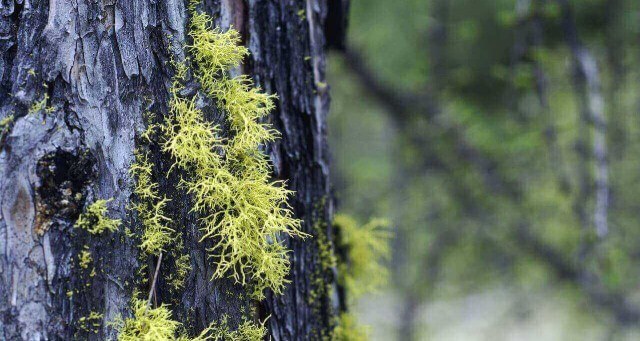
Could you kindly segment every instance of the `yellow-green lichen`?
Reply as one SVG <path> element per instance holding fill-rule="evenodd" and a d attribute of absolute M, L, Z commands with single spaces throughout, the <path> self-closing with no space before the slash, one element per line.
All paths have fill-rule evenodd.
<path fill-rule="evenodd" d="M 367 341 L 369 338 L 369 330 L 367 326 L 359 325 L 356 319 L 352 314 L 346 313 L 341 313 L 338 319 L 337 325 L 333 332 L 332 341 Z"/>
<path fill-rule="evenodd" d="M 390 256 L 388 221 L 381 219 L 374 219 L 366 224 L 361 226 L 350 216 L 338 214 L 333 221 L 339 235 L 338 246 L 347 251 L 347 258 L 338 263 L 339 283 L 346 288 L 351 298 L 356 298 L 367 292 L 375 291 L 385 284 L 388 276 L 388 271 L 384 263 Z"/>
<path fill-rule="evenodd" d="M 92 258 L 91 253 L 87 250 L 82 250 L 79 254 L 78 256 L 80 268 L 87 269 L 91 263 L 92 262 Z"/>
<path fill-rule="evenodd" d="M 43 112 L 47 114 L 52 112 L 55 111 L 55 108 L 46 105 L 49 99 L 49 95 L 46 93 L 44 93 L 43 98 L 40 100 L 33 103 L 29 109 L 29 114 L 34 114 L 42 111 Z"/>
<path fill-rule="evenodd" d="M 330 296 L 330 292 L 332 289 L 332 285 L 328 277 L 333 275 L 333 270 L 337 265 L 337 261 L 333 251 L 333 247 L 326 233 L 327 223 L 319 221 L 313 226 L 314 237 L 318 250 L 317 254 L 319 266 L 315 267 L 314 271 L 311 276 L 312 289 L 309 291 L 309 295 L 307 297 L 307 302 L 310 304 L 314 304 L 318 298 Z M 314 308 L 320 308 L 317 304 Z"/>
<path fill-rule="evenodd" d="M 300 21 L 304 21 L 306 18 L 306 13 L 305 9 L 300 9 L 297 13 L 298 18 L 299 16 Z"/>
<path fill-rule="evenodd" d="M 117 320 L 115 323 L 118 329 L 118 341 L 154 341 L 177 340 L 176 335 L 181 324 L 171 319 L 171 312 L 166 305 L 162 305 L 156 308 L 150 308 L 145 300 L 134 299 L 132 303 L 133 317 L 122 320 Z"/>
<path fill-rule="evenodd" d="M 165 213 L 166 204 L 170 201 L 165 197 L 160 197 L 158 190 L 158 184 L 152 181 L 152 166 L 148 160 L 147 154 L 138 150 L 136 153 L 136 162 L 130 166 L 130 172 L 136 180 L 133 192 L 137 195 L 139 201 L 132 205 L 141 221 L 143 228 L 142 240 L 139 247 L 148 254 L 156 255 L 163 251 L 175 239 L 174 234 L 174 230 L 167 225 L 172 221 Z"/>
<path fill-rule="evenodd" d="M 175 291 L 183 287 L 188 274 L 191 269 L 190 260 L 190 256 L 187 254 L 182 254 L 176 259 L 175 264 L 175 271 L 170 274 L 167 278 L 167 281 Z"/>
<path fill-rule="evenodd" d="M 216 340 L 233 341 L 263 341 L 267 333 L 264 323 L 258 324 L 246 320 L 241 323 L 236 330 L 231 330 L 228 326 L 227 319 L 226 317 L 219 323 L 213 323 L 206 329 L 195 339 L 188 339 L 192 341 Z"/>
<path fill-rule="evenodd" d="M 253 298 L 262 299 L 266 287 L 279 294 L 285 284 L 289 268 L 288 251 L 281 242 L 282 235 L 306 237 L 299 229 L 301 222 L 294 218 L 287 201 L 292 192 L 286 189 L 284 182 L 271 180 L 271 164 L 260 147 L 277 138 L 278 132 L 262 121 L 274 107 L 273 96 L 262 93 L 247 76 L 231 77 L 226 74 L 232 68 L 239 65 L 248 52 L 246 48 L 239 46 L 239 34 L 232 30 L 225 32 L 211 27 L 211 18 L 205 14 L 195 12 L 196 1 L 191 1 L 189 6 L 192 16 L 190 35 L 193 43 L 187 47 L 192 56 L 195 68 L 193 74 L 201 86 L 201 94 L 215 100 L 219 107 L 227 116 L 227 137 L 223 137 L 222 129 L 205 119 L 197 95 L 184 97 L 180 94 L 190 70 L 186 63 L 174 63 L 176 73 L 171 90 L 170 114 L 162 126 L 150 125 L 141 137 L 149 143 L 157 143 L 155 137 L 156 128 L 162 128 L 161 150 L 172 156 L 174 162 L 170 169 L 181 168 L 187 175 L 177 184 L 194 198 L 192 211 L 199 213 L 202 233 L 201 241 L 208 240 L 214 244 L 208 251 L 216 266 L 213 278 L 231 277 L 241 284 L 251 284 Z M 190 255 L 180 254 L 183 244 L 170 226 L 171 220 L 164 212 L 168 200 L 158 194 L 158 184 L 153 181 L 153 169 L 147 153 L 139 148 L 136 153 L 136 162 L 130 167 L 136 181 L 133 192 L 139 200 L 133 207 L 141 219 L 144 230 L 140 247 L 148 254 L 157 254 L 164 251 L 175 252 L 175 271 L 165 279 L 174 290 L 181 288 L 190 269 Z M 256 324 L 246 319 L 234 329 L 230 328 L 226 318 L 212 324 L 194 338 L 187 337 L 182 330 L 181 323 L 173 320 L 168 306 L 151 307 L 146 301 L 134 299 L 132 303 L 133 317 L 118 321 L 118 340 L 180 340 L 184 341 L 229 340 L 259 341 L 264 339 L 267 333 L 264 323 Z"/>
<path fill-rule="evenodd" d="M 104 315 L 93 311 L 87 316 L 79 317 L 77 327 L 82 330 L 89 332 L 96 333 L 98 332 L 103 320 Z"/>
<path fill-rule="evenodd" d="M 0 120 L 0 132 L 5 132 L 9 129 L 10 125 L 14 122 L 14 115 L 9 115 Z"/>
<path fill-rule="evenodd" d="M 132 303 L 133 315 L 131 318 L 117 320 L 115 324 L 118 330 L 118 341 L 228 341 L 259 341 L 263 340 L 267 333 L 264 323 L 258 324 L 246 320 L 241 323 L 236 330 L 232 330 L 228 327 L 227 318 L 223 318 L 221 322 L 215 322 L 211 324 L 206 328 L 196 337 L 188 337 L 182 329 L 182 324 L 172 319 L 171 312 L 165 304 L 155 308 L 150 307 L 145 300 L 134 299 Z"/>
<path fill-rule="evenodd" d="M 92 234 L 99 234 L 106 231 L 113 232 L 117 231 L 121 223 L 121 220 L 107 217 L 107 203 L 113 199 L 105 200 L 101 199 L 96 201 L 87 207 L 84 213 L 82 213 L 75 223 L 75 227 L 85 230 Z"/>
<path fill-rule="evenodd" d="M 190 177 L 181 181 L 181 186 L 194 196 L 193 211 L 202 214 L 201 224 L 204 234 L 201 240 L 210 239 L 216 244 L 209 250 L 216 264 L 214 278 L 229 276 L 242 284 L 251 283 L 254 287 L 254 297 L 260 299 L 264 297 L 263 290 L 268 287 L 279 294 L 287 281 L 285 277 L 289 269 L 288 252 L 280 240 L 280 235 L 306 236 L 299 231 L 300 221 L 294 218 L 287 201 L 291 193 L 281 181 L 271 181 L 271 167 L 267 156 L 260 150 L 260 146 L 275 139 L 278 132 L 260 121 L 274 108 L 273 96 L 262 93 L 247 76 L 229 77 L 226 72 L 239 64 L 248 53 L 247 49 L 239 45 L 240 39 L 238 32 L 231 30 L 225 32 L 212 28 L 210 17 L 203 13 L 193 13 L 190 33 L 193 43 L 187 48 L 192 55 L 196 66 L 194 74 L 205 94 L 217 101 L 219 108 L 226 113 L 231 136 L 225 139 L 220 136 L 220 128 L 205 120 L 202 112 L 196 104 L 196 97 L 183 98 L 178 94 L 183 87 L 179 76 L 186 74 L 184 67 L 178 66 L 178 70 L 182 70 L 174 81 L 170 106 L 171 116 L 164 128 L 166 139 L 162 150 L 171 154 L 175 161 L 174 165 L 188 171 Z"/>

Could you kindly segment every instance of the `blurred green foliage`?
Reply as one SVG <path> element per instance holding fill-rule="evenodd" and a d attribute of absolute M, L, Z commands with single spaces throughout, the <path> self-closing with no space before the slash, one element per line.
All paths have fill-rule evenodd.
<path fill-rule="evenodd" d="M 367 68 L 387 90 L 410 101 L 402 117 L 369 90 L 372 85 L 362 81 L 338 51 L 330 59 L 329 82 L 333 97 L 330 120 L 330 139 L 334 160 L 334 183 L 340 211 L 354 215 L 362 222 L 372 216 L 388 216 L 396 233 L 390 268 L 394 278 L 387 292 L 400 303 L 385 308 L 396 309 L 399 317 L 410 309 L 410 301 L 427 308 L 433 300 L 452 299 L 477 292 L 507 287 L 521 293 L 547 292 L 549 297 L 559 294 L 567 303 L 590 307 L 572 310 L 575 325 L 617 330 L 610 338 L 628 336 L 629 326 L 617 315 L 624 305 L 618 300 L 609 305 L 598 302 L 596 293 L 619 298 L 640 310 L 638 296 L 640 261 L 640 201 L 635 193 L 640 193 L 640 61 L 640 2 L 629 0 L 568 0 L 580 40 L 597 61 L 607 124 L 606 139 L 609 177 L 608 236 L 598 239 L 592 224 L 595 201 L 595 162 L 592 149 L 595 125 L 582 114 L 573 54 L 566 41 L 562 1 L 514 0 L 407 0 L 398 2 L 382 0 L 352 0 L 347 49 L 361 53 Z M 423 340 L 430 326 L 414 311 L 413 337 Z M 396 331 L 401 339 L 408 319 L 399 318 Z M 428 98 L 438 110 L 430 113 L 419 103 Z M 553 251 L 545 257 L 535 242 Z M 562 273 L 562 264 L 577 274 Z M 587 222 L 582 221 L 580 212 L 586 212 Z"/>

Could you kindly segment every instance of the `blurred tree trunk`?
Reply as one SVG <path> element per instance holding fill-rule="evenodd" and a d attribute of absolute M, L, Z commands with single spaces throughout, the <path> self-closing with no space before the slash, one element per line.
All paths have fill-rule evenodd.
<path fill-rule="evenodd" d="M 578 100 L 579 107 L 581 112 L 578 148 L 582 159 L 579 172 L 581 172 L 579 200 L 582 201 L 577 205 L 582 205 L 579 216 L 585 230 L 591 224 L 586 217 L 586 198 L 589 193 L 587 181 L 589 177 L 587 149 L 586 145 L 590 135 L 588 131 L 589 125 L 593 126 L 592 141 L 592 156 L 595 163 L 594 190 L 595 202 L 593 212 L 593 223 L 596 235 L 600 238 L 604 238 L 608 233 L 608 216 L 609 202 L 608 167 L 606 139 L 607 131 L 604 100 L 601 89 L 600 74 L 597 62 L 590 51 L 585 47 L 579 37 L 570 3 L 565 0 L 558 0 L 562 10 L 562 29 L 564 33 L 566 43 L 570 49 L 573 59 L 573 66 L 575 74 L 574 85 Z M 587 246 L 588 250 L 593 246 Z"/>
<path fill-rule="evenodd" d="M 167 114 L 168 90 L 171 82 L 170 59 L 173 53 L 184 54 L 188 16 L 185 2 L 173 0 L 157 2 L 144 0 L 101 2 L 83 0 L 27 1 L 1 0 L 0 5 L 0 119 L 7 118 L 2 126 L 0 161 L 1 218 L 0 223 L 0 340 L 14 340 L 114 338 L 115 332 L 108 322 L 126 314 L 134 290 L 149 292 L 149 282 L 140 286 L 138 246 L 123 230 L 136 231 L 134 219 L 128 215 L 132 181 L 128 169 L 133 160 L 137 137 L 144 128 L 143 113 L 151 112 L 161 117 Z M 298 217 L 304 220 L 302 230 L 314 238 L 286 241 L 291 249 L 290 283 L 282 296 L 269 293 L 263 302 L 250 301 L 245 289 L 229 280 L 210 281 L 214 269 L 205 254 L 206 246 L 198 242 L 200 234 L 195 216 L 189 213 L 189 197 L 174 187 L 179 175 L 158 176 L 160 194 L 172 199 L 167 209 L 182 232 L 185 253 L 190 254 L 192 269 L 181 292 L 171 292 L 162 277 L 171 273 L 170 262 L 162 261 L 155 304 L 170 303 L 175 317 L 192 333 L 227 315 L 231 327 L 242 321 L 244 311 L 253 311 L 251 319 L 263 321 L 270 315 L 267 325 L 272 340 L 316 339 L 331 332 L 335 313 L 342 303 L 331 297 L 335 270 L 322 266 L 318 250 L 320 241 L 331 243 L 332 202 L 329 193 L 326 124 L 328 97 L 325 81 L 325 23 L 328 5 L 322 0 L 206 0 L 202 7 L 215 18 L 217 26 L 238 28 L 251 52 L 243 68 L 265 91 L 279 95 L 278 107 L 270 118 L 283 137 L 267 148 L 277 178 L 284 179 L 296 193 L 291 202 Z M 74 231 L 73 225 L 85 205 L 99 199 L 110 199 L 109 215 L 124 222 L 118 233 L 90 236 Z M 171 163 L 169 156 L 152 149 L 151 162 L 165 175 Z M 91 251 L 93 274 L 78 266 L 78 254 L 84 250 Z M 101 314 L 101 318 L 85 323 L 91 313 Z"/>

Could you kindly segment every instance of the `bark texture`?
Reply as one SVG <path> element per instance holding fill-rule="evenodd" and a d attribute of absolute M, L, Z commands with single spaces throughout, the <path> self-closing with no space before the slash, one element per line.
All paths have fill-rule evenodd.
<path fill-rule="evenodd" d="M 171 80 L 170 56 L 184 57 L 188 17 L 185 3 L 180 0 L 89 1 L 85 0 L 1 0 L 0 5 L 0 119 L 13 115 L 14 121 L 1 128 L 0 153 L 0 340 L 104 339 L 116 336 L 112 327 L 105 322 L 127 314 L 133 290 L 150 290 L 140 283 L 139 266 L 153 267 L 153 260 L 141 265 L 135 238 L 126 237 L 124 226 L 134 230 L 138 220 L 125 208 L 132 198 L 129 168 L 134 159 L 137 136 L 144 130 L 143 113 L 154 112 L 160 120 L 167 112 L 168 91 Z M 232 327 L 248 316 L 257 320 L 271 316 L 267 324 L 272 340 L 316 339 L 329 334 L 341 302 L 332 295 L 336 271 L 324 262 L 319 249 L 332 246 L 330 222 L 333 207 L 329 193 L 326 124 L 329 100 L 324 76 L 327 3 L 322 0 L 206 0 L 201 7 L 223 27 L 233 26 L 240 31 L 251 53 L 241 71 L 252 75 L 258 86 L 279 96 L 278 107 L 270 118 L 283 137 L 267 148 L 277 178 L 288 179 L 288 187 L 296 191 L 292 204 L 298 217 L 304 220 L 303 230 L 314 238 L 286 241 L 292 248 L 290 282 L 283 295 L 270 295 L 258 305 L 247 298 L 245 289 L 228 280 L 210 281 L 214 269 L 204 250 L 209 246 L 200 243 L 197 217 L 190 213 L 189 197 L 174 188 L 180 173 L 157 177 L 161 193 L 173 200 L 167 210 L 181 230 L 185 252 L 190 254 L 192 270 L 182 291 L 171 292 L 161 276 L 172 271 L 170 255 L 162 262 L 156 297 L 157 303 L 171 303 L 174 314 L 193 333 L 226 314 Z M 91 235 L 72 226 L 87 203 L 110 198 L 110 217 L 123 219 L 123 228 L 116 234 Z M 151 159 L 158 174 L 166 175 L 172 160 L 152 146 Z M 78 254 L 85 249 L 92 253 L 92 265 L 86 269 L 78 266 Z M 35 112 L 34 105 L 42 101 L 48 109 Z M 103 315 L 101 319 L 87 320 L 92 312 Z M 220 114 L 212 113 L 212 120 L 220 120 Z"/>

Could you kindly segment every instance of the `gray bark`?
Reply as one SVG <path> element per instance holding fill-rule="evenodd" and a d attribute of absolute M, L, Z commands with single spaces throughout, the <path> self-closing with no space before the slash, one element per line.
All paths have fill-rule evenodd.
<path fill-rule="evenodd" d="M 604 99 L 602 95 L 599 73 L 597 62 L 588 49 L 584 47 L 578 35 L 570 5 L 566 0 L 558 0 L 563 11 L 562 25 L 566 42 L 572 54 L 575 72 L 576 72 L 575 85 L 583 120 L 580 124 L 585 125 L 590 122 L 593 126 L 592 156 L 595 162 L 595 206 L 593 212 L 593 221 L 597 236 L 603 239 L 608 233 L 608 214 L 609 200 L 608 177 L 608 166 L 606 142 L 606 120 L 604 110 Z M 580 152 L 586 159 L 586 127 L 583 127 L 581 148 Z"/>
<path fill-rule="evenodd" d="M 171 79 L 170 55 L 185 56 L 187 15 L 186 3 L 180 0 L 148 1 L 1 0 L 0 5 L 0 119 L 12 115 L 16 118 L 2 133 L 0 144 L 0 339 L 103 339 L 116 336 L 108 322 L 126 314 L 133 290 L 148 291 L 149 284 L 140 284 L 138 249 L 135 238 L 128 238 L 123 231 L 96 236 L 72 228 L 83 207 L 96 200 L 112 198 L 109 215 L 135 231 L 137 221 L 126 207 L 132 200 L 132 179 L 129 172 L 137 137 L 144 128 L 143 113 L 151 110 L 161 119 L 167 112 L 168 91 Z M 161 193 L 172 199 L 168 209 L 180 231 L 193 268 L 181 293 L 170 292 L 161 277 L 173 271 L 170 254 L 161 265 L 156 297 L 157 303 L 171 303 L 175 315 L 193 334 L 226 314 L 233 326 L 249 313 L 256 320 L 271 316 L 267 324 L 272 340 L 308 339 L 331 332 L 334 313 L 342 303 L 330 295 L 332 290 L 319 290 L 317 277 L 324 287 L 335 285 L 334 270 L 321 267 L 317 240 L 331 241 L 330 222 L 332 206 L 329 194 L 326 122 L 328 95 L 324 77 L 326 3 L 322 0 L 207 0 L 202 7 L 223 27 L 233 26 L 241 32 L 251 54 L 242 68 L 264 89 L 279 96 L 278 107 L 271 119 L 283 137 L 267 148 L 274 165 L 275 177 L 285 179 L 296 193 L 292 203 L 297 216 L 304 220 L 303 231 L 313 235 L 313 239 L 286 241 L 292 247 L 290 284 L 282 296 L 270 294 L 253 314 L 256 303 L 244 297 L 246 289 L 227 280 L 210 281 L 214 266 L 204 253 L 208 246 L 198 242 L 200 234 L 195 216 L 189 213 L 189 197 L 174 188 L 179 174 L 157 177 Z M 166 174 L 172 160 L 152 146 L 150 155 L 157 174 Z M 77 254 L 85 248 L 91 252 L 96 275 L 77 266 Z M 79 320 L 93 311 L 104 315 L 97 328 L 83 328 Z M 46 97 L 51 112 L 28 113 L 33 104 Z M 320 293 L 319 298 L 310 302 L 311 292 Z"/>

